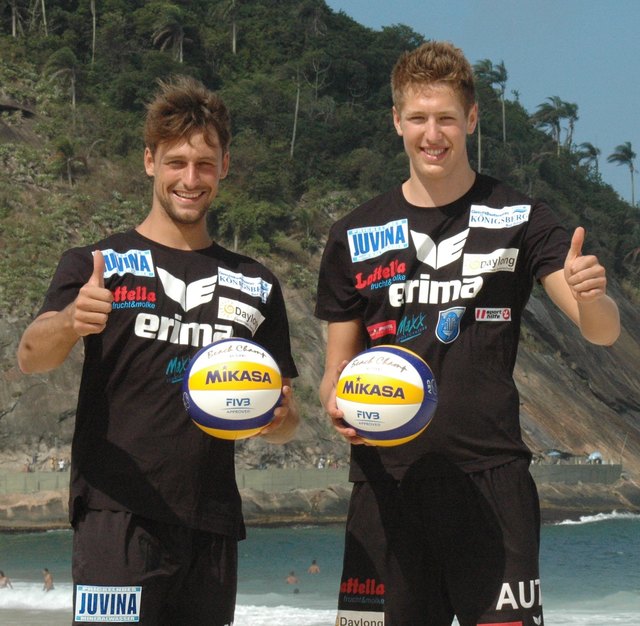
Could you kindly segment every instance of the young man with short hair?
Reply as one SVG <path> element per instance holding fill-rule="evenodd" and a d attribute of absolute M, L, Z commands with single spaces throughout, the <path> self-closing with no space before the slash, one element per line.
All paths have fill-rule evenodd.
<path fill-rule="evenodd" d="M 76 418 L 71 460 L 70 519 L 74 529 L 73 566 L 75 624 L 90 621 L 132 621 L 149 626 L 229 626 L 233 624 L 237 576 L 237 541 L 244 536 L 241 502 L 235 478 L 234 442 L 210 437 L 192 423 L 182 405 L 181 380 L 187 363 L 200 348 L 222 338 L 235 337 L 253 340 L 272 353 L 283 374 L 283 399 L 273 422 L 258 435 L 275 444 L 292 439 L 300 419 L 292 397 L 291 379 L 298 374 L 291 354 L 286 309 L 278 280 L 266 267 L 250 258 L 225 249 L 210 239 L 205 217 L 229 168 L 230 119 L 225 105 L 218 96 L 187 76 L 163 84 L 146 112 L 144 168 L 153 181 L 152 206 L 147 216 L 136 228 L 109 236 L 96 244 L 67 250 L 59 263 L 39 314 L 25 331 L 18 349 L 18 363 L 24 372 L 42 372 L 60 366 L 80 337 L 84 339 L 85 357 Z"/>
<path fill-rule="evenodd" d="M 606 274 L 596 257 L 582 254 L 585 231 L 578 227 L 570 239 L 545 203 L 534 201 L 506 185 L 471 169 L 465 139 L 474 132 L 478 118 L 472 68 L 460 50 L 447 42 L 429 42 L 401 56 L 392 72 L 393 122 L 409 159 L 409 177 L 402 185 L 360 206 L 332 226 L 320 268 L 316 315 L 328 323 L 326 362 L 319 396 L 337 431 L 352 443 L 350 479 L 354 484 L 347 523 L 344 562 L 338 605 L 340 620 L 397 626 L 446 626 L 456 617 L 462 626 L 491 625 L 531 626 L 543 623 L 538 563 L 540 517 L 536 489 L 528 470 L 531 455 L 520 434 L 518 393 L 513 378 L 522 315 L 535 280 L 539 281 L 553 301 L 579 328 L 586 340 L 608 346 L 616 340 L 620 330 L 617 306 L 606 293 Z M 429 427 L 418 438 L 397 447 L 366 446 L 345 423 L 335 401 L 337 379 L 346 362 L 368 346 L 396 343 L 416 352 L 429 363 L 438 384 L 439 405 Z"/>

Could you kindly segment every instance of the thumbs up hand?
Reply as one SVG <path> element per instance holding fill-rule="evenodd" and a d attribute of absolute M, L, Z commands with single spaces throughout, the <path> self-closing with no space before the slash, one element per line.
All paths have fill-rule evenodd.
<path fill-rule="evenodd" d="M 581 227 L 577 227 L 572 237 L 570 249 L 565 260 L 564 271 L 565 279 L 577 303 L 585 303 L 592 302 L 606 295 L 606 274 L 605 269 L 599 262 L 597 257 L 593 255 L 583 255 L 582 250 L 585 238 L 585 230 Z"/>
<path fill-rule="evenodd" d="M 110 290 L 105 288 L 104 283 L 105 262 L 102 252 L 98 250 L 93 253 L 93 271 L 88 281 L 80 290 L 72 308 L 73 329 L 80 336 L 101 333 L 105 328 L 112 309 L 113 296 Z"/>

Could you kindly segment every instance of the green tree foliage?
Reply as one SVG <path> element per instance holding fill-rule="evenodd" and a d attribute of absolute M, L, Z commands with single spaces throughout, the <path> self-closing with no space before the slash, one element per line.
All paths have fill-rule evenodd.
<path fill-rule="evenodd" d="M 44 250 L 50 268 L 62 249 L 139 221 L 151 193 L 142 165 L 141 131 L 145 105 L 161 79 L 180 73 L 191 74 L 222 94 L 232 114 L 231 169 L 209 219 L 211 230 L 224 244 L 258 254 L 279 254 L 297 267 L 291 275 L 306 276 L 299 268 L 317 257 L 331 222 L 364 199 L 402 182 L 408 174 L 407 160 L 391 120 L 390 72 L 399 55 L 425 41 L 410 26 L 399 24 L 374 31 L 329 8 L 323 0 L 10 0 L 0 4 L 0 96 L 37 113 L 31 118 L 17 110 L 0 112 L 0 273 L 13 290 L 25 284 L 13 307 L 28 308 L 46 276 L 25 279 L 18 271 Z M 478 130 L 468 141 L 472 164 L 482 172 L 500 177 L 529 194 L 546 198 L 571 228 L 580 223 L 591 231 L 590 243 L 618 277 L 640 284 L 640 234 L 635 213 L 598 175 L 596 149 L 590 144 L 572 145 L 579 106 L 551 95 L 532 116 L 515 98 L 507 98 L 507 65 L 484 58 L 475 64 L 480 115 Z M 622 143 L 608 159 L 634 169 L 635 154 Z M 9 131 L 24 138 L 20 148 L 8 142 Z"/>

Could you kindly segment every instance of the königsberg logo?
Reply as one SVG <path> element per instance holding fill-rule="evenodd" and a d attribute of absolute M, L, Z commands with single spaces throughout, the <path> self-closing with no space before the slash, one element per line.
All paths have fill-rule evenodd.
<path fill-rule="evenodd" d="M 390 250 L 408 248 L 408 219 L 399 219 L 383 225 L 371 226 L 348 230 L 347 234 L 352 261 L 356 262 L 376 257 Z"/>
<path fill-rule="evenodd" d="M 500 208 L 492 208 L 480 205 L 472 205 L 470 211 L 469 226 L 490 229 L 502 229 L 515 227 L 528 221 L 531 207 L 531 205 L 521 205 L 507 206 Z"/>
<path fill-rule="evenodd" d="M 264 280 L 260 277 L 249 277 L 242 274 L 230 271 L 223 268 L 218 268 L 218 285 L 241 291 L 241 292 L 260 299 L 265 304 L 272 288 L 272 284 Z"/>

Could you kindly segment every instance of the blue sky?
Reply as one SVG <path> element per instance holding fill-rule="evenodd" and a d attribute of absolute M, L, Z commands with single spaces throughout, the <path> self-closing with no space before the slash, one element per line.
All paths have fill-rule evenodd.
<path fill-rule="evenodd" d="M 495 64 L 503 61 L 508 72 L 507 97 L 514 100 L 511 90 L 518 90 L 521 103 L 530 114 L 550 96 L 559 96 L 562 100 L 578 104 L 578 120 L 574 134 L 574 143 L 590 142 L 600 149 L 599 167 L 604 181 L 609 184 L 627 201 L 632 200 L 629 168 L 607 163 L 607 157 L 622 143 L 629 141 L 637 155 L 636 166 L 640 170 L 640 0 L 325 0 L 334 11 L 342 10 L 360 24 L 378 30 L 383 26 L 406 24 L 426 38 L 447 40 L 462 48 L 472 64 L 482 59 L 489 59 Z M 636 202 L 640 196 L 640 176 L 636 175 Z"/>

